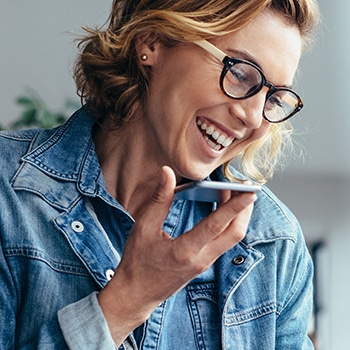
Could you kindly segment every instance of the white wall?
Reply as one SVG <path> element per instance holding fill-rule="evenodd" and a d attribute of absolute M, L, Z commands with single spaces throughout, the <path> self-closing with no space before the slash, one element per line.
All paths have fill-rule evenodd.
<path fill-rule="evenodd" d="M 319 325 L 319 339 L 320 345 L 319 350 L 348 350 L 347 339 L 347 330 L 349 326 L 348 316 L 350 312 L 350 303 L 348 297 L 350 293 L 350 256 L 349 252 L 350 242 L 350 179 L 341 174 L 335 174 L 329 177 L 322 172 L 312 175 L 301 171 L 293 173 L 286 172 L 281 178 L 277 177 L 271 184 L 272 189 L 286 202 L 301 222 L 304 231 L 309 245 L 322 241 L 324 245 L 322 249 L 320 259 L 317 263 L 318 271 L 318 284 L 321 305 Z"/>
<path fill-rule="evenodd" d="M 300 172 L 305 172 L 325 174 L 344 173 L 350 176 L 350 158 L 348 154 L 350 147 L 350 140 L 348 136 L 350 129 L 349 93 L 350 71 L 349 65 L 350 59 L 349 33 L 350 27 L 350 3 L 346 0 L 319 0 L 323 21 L 318 38 L 312 50 L 302 58 L 298 90 L 302 95 L 305 102 L 305 108 L 295 119 L 296 128 L 304 134 L 300 139 L 305 146 L 307 152 L 305 164 L 298 162 L 295 169 L 293 164 L 289 170 Z"/>
<path fill-rule="evenodd" d="M 94 26 L 103 24 L 107 18 L 111 4 L 111 0 L 76 0 L 72 1 L 66 0 L 0 0 L 0 103 L 1 107 L 0 124 L 6 124 L 9 120 L 17 118 L 21 110 L 15 103 L 15 98 L 26 92 L 27 87 L 35 89 L 52 109 L 60 109 L 66 99 L 77 99 L 74 84 L 71 75 L 71 69 L 76 53 L 74 41 L 77 35 L 82 33 L 80 28 L 85 25 Z"/>
<path fill-rule="evenodd" d="M 350 158 L 348 154 L 350 149 L 350 112 L 349 108 L 350 54 L 349 36 L 350 30 L 350 3 L 346 0 L 319 0 L 323 18 L 321 33 L 313 51 L 307 54 L 302 61 L 297 87 L 305 101 L 305 109 L 295 119 L 296 128 L 301 135 L 297 137 L 305 149 L 305 157 L 293 161 L 282 175 L 277 175 L 270 185 L 298 216 L 305 231 L 308 241 L 324 239 L 326 243 L 322 272 L 323 280 L 322 284 L 324 299 L 321 350 L 345 350 L 348 342 L 347 329 L 350 306 L 348 299 L 350 292 L 350 255 L 348 251 L 350 244 L 350 200 Z M 59 0 L 0 0 L 0 102 L 1 108 L 0 123 L 4 124 L 19 116 L 19 110 L 14 101 L 16 97 L 24 92 L 26 86 L 33 88 L 40 94 L 50 107 L 58 109 L 67 98 L 72 99 L 76 98 L 74 84 L 70 74 L 75 52 L 74 37 L 71 33 L 79 34 L 81 26 L 102 24 L 107 15 L 112 0 Z"/>

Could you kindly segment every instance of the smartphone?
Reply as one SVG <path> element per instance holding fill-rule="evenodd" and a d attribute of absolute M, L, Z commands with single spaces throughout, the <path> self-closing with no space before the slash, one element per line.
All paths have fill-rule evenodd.
<path fill-rule="evenodd" d="M 223 200 L 223 190 L 229 190 L 235 192 L 256 192 L 260 191 L 261 187 L 260 185 L 251 184 L 243 183 L 238 183 L 215 181 L 204 181 L 194 181 L 187 183 L 179 185 L 175 188 L 175 198 L 189 200 L 193 201 L 212 202 L 219 202 Z"/>

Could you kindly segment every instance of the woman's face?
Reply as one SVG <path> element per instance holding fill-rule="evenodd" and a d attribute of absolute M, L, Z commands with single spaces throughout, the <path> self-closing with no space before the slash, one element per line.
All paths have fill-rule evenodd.
<path fill-rule="evenodd" d="M 202 179 L 223 163 L 235 157 L 251 143 L 267 133 L 271 125 L 262 117 L 266 94 L 269 88 L 265 87 L 257 94 L 245 100 L 235 100 L 228 97 L 223 93 L 219 85 L 219 80 L 223 65 L 219 60 L 195 44 L 183 45 L 168 49 L 157 42 L 152 51 L 148 52 L 148 59 L 144 64 L 151 66 L 151 73 L 148 98 L 144 105 L 142 123 L 150 148 L 149 152 L 160 165 L 168 165 L 173 168 L 178 178 Z M 266 11 L 242 29 L 233 33 L 209 41 L 231 57 L 240 58 L 251 61 L 260 67 L 268 81 L 277 86 L 291 86 L 301 53 L 301 39 L 298 29 L 287 24 L 276 14 Z M 221 143 L 213 142 L 212 138 L 207 135 L 215 132 Z M 202 130 L 205 123 L 207 130 Z"/>

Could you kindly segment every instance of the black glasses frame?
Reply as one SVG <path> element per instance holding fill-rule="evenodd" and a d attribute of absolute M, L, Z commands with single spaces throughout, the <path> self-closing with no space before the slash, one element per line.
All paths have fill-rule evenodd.
<path fill-rule="evenodd" d="M 302 109 L 304 105 L 302 100 L 300 96 L 293 90 L 289 88 L 285 87 L 278 87 L 272 84 L 266 80 L 265 76 L 260 67 L 249 61 L 243 59 L 233 58 L 228 56 L 222 51 L 212 44 L 206 40 L 200 40 L 202 41 L 193 42 L 198 45 L 204 49 L 209 52 L 222 62 L 224 65 L 220 78 L 220 87 L 224 94 L 229 97 L 236 100 L 241 100 L 246 99 L 258 93 L 265 85 L 269 89 L 266 96 L 264 109 L 263 114 L 264 119 L 265 119 L 271 123 L 279 123 L 285 121 L 293 116 L 297 113 Z M 227 92 L 224 87 L 224 80 L 226 75 L 234 65 L 239 63 L 243 63 L 248 65 L 252 67 L 257 70 L 261 77 L 261 81 L 259 85 L 258 85 L 246 95 L 239 97 L 237 97 Z M 287 115 L 283 118 L 278 120 L 272 120 L 267 117 L 265 113 L 265 109 L 266 103 L 271 96 L 278 91 L 286 91 L 296 96 L 297 102 L 297 106 L 291 113 Z"/>

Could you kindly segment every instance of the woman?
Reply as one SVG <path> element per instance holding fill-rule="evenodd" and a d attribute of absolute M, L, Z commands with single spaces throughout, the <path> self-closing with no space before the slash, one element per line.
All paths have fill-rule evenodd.
<path fill-rule="evenodd" d="M 250 180 L 263 183 L 270 177 L 290 134 L 289 119 L 302 108 L 301 99 L 291 88 L 300 57 L 318 18 L 317 8 L 313 0 L 238 0 L 120 1 L 114 0 L 108 28 L 89 31 L 80 44 L 81 50 L 74 75 L 84 104 L 66 124 L 54 130 L 34 130 L 2 133 L 1 148 L 10 150 L 2 157 L 1 192 L 2 206 L 0 222 L 1 242 L 1 277 L 0 305 L 1 349 L 178 349 L 309 349 L 313 346 L 307 336 L 312 304 L 312 265 L 298 222 L 284 205 L 266 187 L 257 195 L 251 193 L 229 195 L 219 204 L 174 199 L 175 185 L 192 180 Z M 235 159 L 240 172 L 229 165 Z"/>

